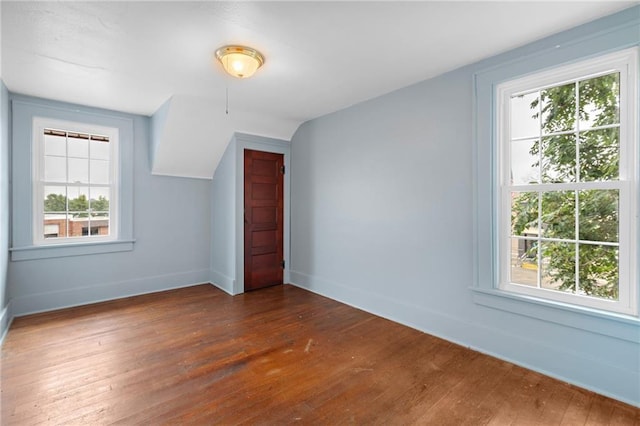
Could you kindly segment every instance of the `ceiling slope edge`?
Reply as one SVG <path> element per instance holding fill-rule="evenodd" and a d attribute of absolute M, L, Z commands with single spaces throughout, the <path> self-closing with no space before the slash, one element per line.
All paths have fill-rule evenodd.
<path fill-rule="evenodd" d="M 224 106 L 205 98 L 188 95 L 174 95 L 161 106 L 151 117 L 151 133 L 150 156 L 152 174 L 201 179 L 212 179 L 220 160 L 235 132 L 285 140 L 289 141 L 301 122 L 243 110 L 231 109 L 227 115 Z"/>

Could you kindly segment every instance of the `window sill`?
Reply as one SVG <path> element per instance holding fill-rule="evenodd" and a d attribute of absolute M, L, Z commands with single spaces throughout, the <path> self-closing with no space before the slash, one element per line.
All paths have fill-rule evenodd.
<path fill-rule="evenodd" d="M 640 322 L 639 318 L 561 303 L 507 292 L 495 289 L 472 288 L 474 302 L 480 305 L 504 311 L 595 333 L 636 343 L 640 340 Z"/>
<path fill-rule="evenodd" d="M 10 249 L 12 261 L 19 261 L 52 258 L 86 255 L 110 253 L 128 251 L 132 251 L 135 240 L 115 240 L 117 241 L 96 242 L 40 246 L 17 247 Z"/>

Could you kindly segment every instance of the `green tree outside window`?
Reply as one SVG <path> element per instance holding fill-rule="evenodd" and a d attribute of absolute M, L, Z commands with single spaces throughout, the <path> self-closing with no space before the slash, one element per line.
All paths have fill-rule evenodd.
<path fill-rule="evenodd" d="M 540 237 L 567 240 L 558 242 L 543 241 L 532 246 L 526 256 L 540 258 L 542 282 L 556 290 L 618 300 L 618 248 L 616 244 L 610 245 L 597 243 L 618 243 L 618 217 L 619 195 L 618 190 L 591 190 L 533 191 L 514 193 L 511 212 L 512 235 L 522 235 L 527 230 L 536 229 Z M 540 183 L 583 182 L 610 181 L 619 179 L 619 73 L 611 74 L 541 90 L 530 106 L 532 118 L 540 119 L 542 135 L 534 141 L 529 153 L 535 160 L 530 166 L 539 171 Z M 576 249 L 578 264 L 576 268 Z M 576 225 L 576 209 L 578 220 Z"/>

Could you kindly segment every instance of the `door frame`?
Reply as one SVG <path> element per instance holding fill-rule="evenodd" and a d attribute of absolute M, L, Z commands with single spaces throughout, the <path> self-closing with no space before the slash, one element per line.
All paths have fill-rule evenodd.
<path fill-rule="evenodd" d="M 290 264 L 290 141 L 239 133 L 235 133 L 234 137 L 236 146 L 236 254 L 236 278 L 233 284 L 233 294 L 244 293 L 244 149 L 274 153 L 283 154 L 285 169 L 283 194 L 284 200 L 283 247 L 283 255 L 285 262 L 285 267 L 283 273 L 283 283 L 290 282 L 289 268 Z"/>

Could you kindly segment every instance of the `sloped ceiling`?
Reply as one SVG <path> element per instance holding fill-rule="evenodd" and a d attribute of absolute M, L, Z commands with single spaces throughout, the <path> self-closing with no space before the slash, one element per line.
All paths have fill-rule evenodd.
<path fill-rule="evenodd" d="M 15 2 L 1 1 L 1 49 L 2 79 L 12 92 L 150 116 L 154 116 L 153 173 L 211 179 L 221 155 L 235 130 L 288 140 L 301 122 L 312 119 L 623 9 L 639 2 L 590 1 L 550 2 L 254 2 L 126 2 Z M 216 49 L 225 44 L 245 44 L 258 49 L 267 57 L 264 67 L 251 79 L 239 81 L 225 75 L 212 58 Z M 227 90 L 229 113 L 225 113 Z"/>

